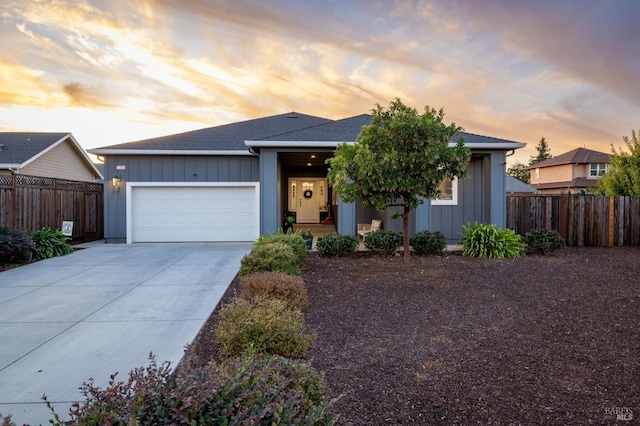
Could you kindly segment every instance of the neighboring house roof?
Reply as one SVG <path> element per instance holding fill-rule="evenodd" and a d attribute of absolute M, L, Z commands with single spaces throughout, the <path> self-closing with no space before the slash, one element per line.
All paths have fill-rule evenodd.
<path fill-rule="evenodd" d="M 597 179 L 581 178 L 576 178 L 569 181 L 553 182 L 549 182 L 541 184 L 532 184 L 533 187 L 540 190 L 545 189 L 550 189 L 583 188 L 591 188 L 597 186 Z"/>
<path fill-rule="evenodd" d="M 72 145 L 87 162 L 87 166 L 91 168 L 98 177 L 103 178 L 102 174 L 94 165 L 84 149 L 80 146 L 71 133 L 19 132 L 0 132 L 0 169 L 18 169 L 23 168 L 53 149 L 66 141 L 70 141 Z"/>
<path fill-rule="evenodd" d="M 290 146 L 303 147 L 331 147 L 343 142 L 355 142 L 363 126 L 370 123 L 372 115 L 364 114 L 339 120 L 334 120 L 293 112 L 289 113 L 235 123 L 156 138 L 114 145 L 90 150 L 92 154 L 105 155 L 131 154 L 154 155 L 164 154 L 187 155 L 251 155 L 250 148 Z M 518 149 L 527 144 L 517 142 L 466 133 L 460 133 L 468 147 L 478 149 Z M 458 137 L 454 137 L 451 143 L 453 144 Z"/>
<path fill-rule="evenodd" d="M 510 175 L 506 175 L 506 193 L 534 193 L 538 191 L 528 184 Z"/>
<path fill-rule="evenodd" d="M 584 148 L 578 148 L 559 155 L 550 159 L 540 162 L 528 167 L 528 169 L 532 169 L 562 165 L 571 164 L 609 163 L 609 155 L 605 153 L 600 152 Z"/>

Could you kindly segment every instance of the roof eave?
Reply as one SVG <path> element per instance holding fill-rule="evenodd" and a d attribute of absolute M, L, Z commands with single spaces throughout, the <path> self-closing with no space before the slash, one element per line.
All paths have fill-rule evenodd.
<path fill-rule="evenodd" d="M 334 148 L 343 143 L 351 144 L 356 143 L 351 141 L 266 141 L 245 141 L 245 145 L 252 148 L 278 148 L 283 147 L 318 148 L 322 147 L 329 148 Z M 487 143 L 465 143 L 465 146 L 471 149 L 491 149 L 504 150 L 519 149 L 525 147 L 526 143 L 514 142 L 508 142 L 494 143 L 491 142 Z M 451 142 L 447 145 L 450 147 L 455 147 L 457 143 Z"/>
<path fill-rule="evenodd" d="M 20 169 L 22 166 L 22 164 L 14 163 L 0 163 L 0 169 L 3 170 Z"/>
<path fill-rule="evenodd" d="M 140 149 L 119 149 L 97 148 L 87 151 L 92 154 L 97 155 L 177 155 L 184 156 L 188 155 L 199 156 L 211 155 L 218 156 L 251 156 L 256 155 L 246 150 L 174 150 Z"/>
<path fill-rule="evenodd" d="M 284 147 L 289 148 L 335 148 L 344 143 L 351 144 L 356 143 L 352 141 L 346 142 L 348 141 L 254 141 L 248 140 L 244 142 L 247 147 L 254 148 L 280 148 Z"/>

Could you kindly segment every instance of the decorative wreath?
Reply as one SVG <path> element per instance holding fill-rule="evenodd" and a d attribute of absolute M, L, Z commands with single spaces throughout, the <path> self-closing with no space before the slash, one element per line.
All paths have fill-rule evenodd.
<path fill-rule="evenodd" d="M 310 198 L 312 197 L 313 193 L 311 190 L 305 190 L 303 194 L 305 198 L 309 199 Z"/>

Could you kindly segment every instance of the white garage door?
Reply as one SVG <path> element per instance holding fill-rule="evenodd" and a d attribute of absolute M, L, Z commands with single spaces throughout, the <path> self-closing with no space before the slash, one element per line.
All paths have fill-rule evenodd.
<path fill-rule="evenodd" d="M 128 242 L 181 242 L 204 241 L 254 241 L 259 234 L 258 203 L 258 194 L 255 185 L 245 186 L 132 186 L 128 188 Z"/>

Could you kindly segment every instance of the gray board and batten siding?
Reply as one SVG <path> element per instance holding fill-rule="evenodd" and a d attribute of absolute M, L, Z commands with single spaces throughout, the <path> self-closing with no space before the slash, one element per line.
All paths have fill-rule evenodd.
<path fill-rule="evenodd" d="M 124 242 L 126 237 L 126 182 L 259 182 L 259 160 L 257 156 L 232 156 L 146 155 L 107 155 L 105 159 L 105 170 L 116 170 L 115 175 L 121 179 L 122 185 L 120 191 L 114 191 L 111 182 L 107 182 L 105 189 L 105 238 L 111 242 Z"/>

